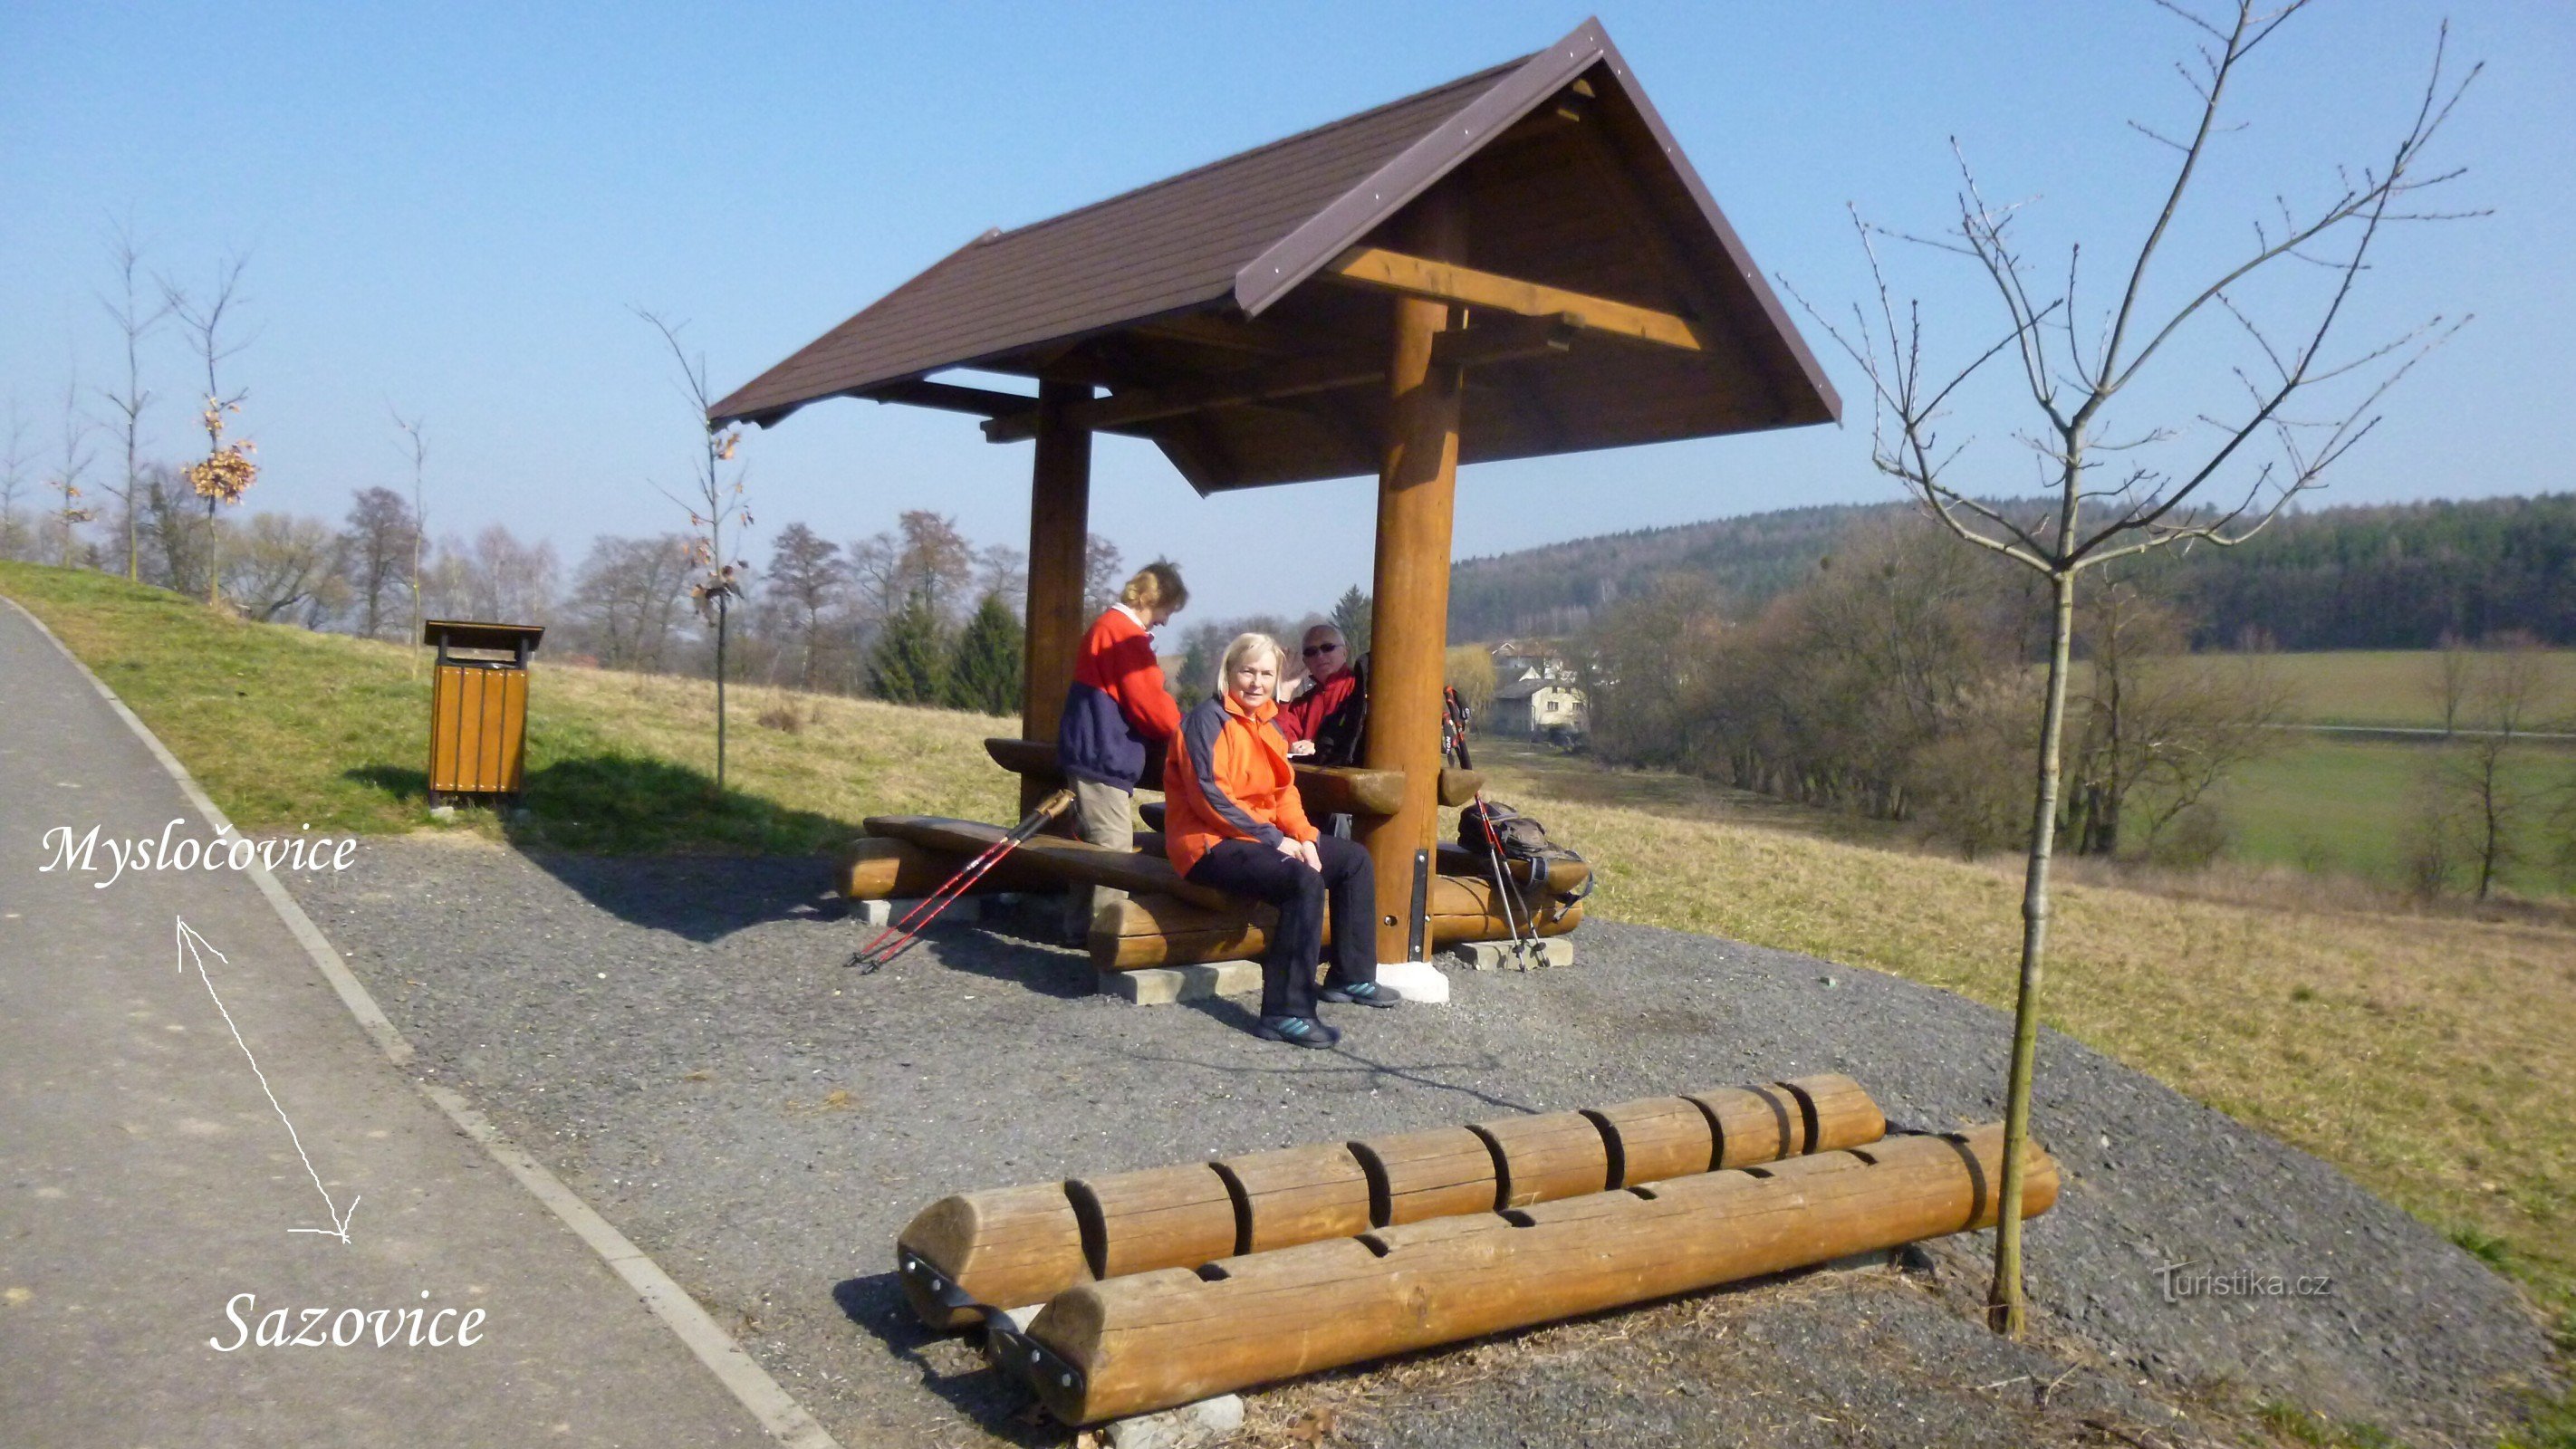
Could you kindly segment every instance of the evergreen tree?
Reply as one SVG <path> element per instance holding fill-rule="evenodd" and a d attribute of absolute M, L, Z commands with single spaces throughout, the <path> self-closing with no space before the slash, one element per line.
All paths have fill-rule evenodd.
<path fill-rule="evenodd" d="M 1373 614 L 1373 600 L 1354 584 L 1337 600 L 1332 611 L 1332 623 L 1342 632 L 1347 646 L 1345 658 L 1354 660 L 1369 652 Z"/>
<path fill-rule="evenodd" d="M 1023 696 L 1023 626 L 997 592 L 987 593 L 959 636 L 947 662 L 940 698 L 946 706 L 994 715 L 1010 715 L 1020 710 Z"/>
<path fill-rule="evenodd" d="M 930 704 L 939 700 L 945 672 L 937 619 L 927 590 L 916 589 L 899 609 L 886 619 L 869 661 L 870 690 L 880 699 L 899 704 Z"/>

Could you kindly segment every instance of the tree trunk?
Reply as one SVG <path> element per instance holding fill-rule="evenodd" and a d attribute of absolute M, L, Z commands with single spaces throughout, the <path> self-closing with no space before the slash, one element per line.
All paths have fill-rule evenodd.
<path fill-rule="evenodd" d="M 719 593 L 717 605 L 716 696 L 716 786 L 720 795 L 724 789 L 726 769 L 726 653 L 729 612 L 727 595 Z"/>
<path fill-rule="evenodd" d="M 2021 1263 L 2021 1205 L 2028 1144 L 2030 1101 L 2038 1023 L 2037 1010 L 2050 908 L 2048 889 L 2060 780 L 2060 757 L 2072 631 L 2075 575 L 2070 568 L 2052 573 L 2053 627 L 2023 906 L 2024 927 L 2006 1108 L 2005 1137 L 1994 1274 L 1988 1306 L 1990 1328 L 2017 1339 L 2022 1335 L 2025 1321 Z M 2073 503 L 2070 497 L 2060 544 L 2073 539 Z"/>

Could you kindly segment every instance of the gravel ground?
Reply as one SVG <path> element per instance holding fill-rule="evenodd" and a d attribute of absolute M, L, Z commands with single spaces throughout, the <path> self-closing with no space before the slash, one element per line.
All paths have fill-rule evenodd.
<path fill-rule="evenodd" d="M 1073 952 L 960 925 L 872 978 L 839 967 L 856 940 L 809 861 L 539 859 L 453 836 L 371 842 L 350 871 L 294 889 L 439 1079 L 458 1086 L 686 1285 L 846 1444 L 1064 1443 L 958 1340 L 926 1339 L 903 1311 L 889 1272 L 894 1235 L 917 1209 L 947 1193 L 1826 1071 L 1855 1076 L 1898 1124 L 1940 1129 L 1998 1118 L 2008 1032 L 1999 1014 L 1949 994 L 1811 958 L 1661 930 L 1588 924 L 1570 970 L 1454 975 L 1451 1005 L 1341 1014 L 1343 1048 L 1315 1054 L 1258 1042 L 1233 1001 L 1144 1010 L 1091 994 L 1089 966 Z M 2510 1286 L 2465 1253 L 2324 1165 L 2053 1034 L 2044 1038 L 2035 1130 L 2068 1178 L 2059 1206 L 2028 1231 L 2037 1327 L 2028 1344 L 2004 1344 L 1975 1325 L 1980 1246 L 1942 1242 L 1914 1266 L 1805 1275 L 1434 1353 L 1250 1395 L 1251 1438 L 1399 1445 L 1662 1444 L 2178 1443 L 2232 1435 L 2251 1400 L 2279 1398 L 2426 1445 L 2487 1442 L 2549 1366 L 2547 1343 Z M 2166 1297 L 2162 1267 L 2327 1280 L 2323 1295 Z"/>

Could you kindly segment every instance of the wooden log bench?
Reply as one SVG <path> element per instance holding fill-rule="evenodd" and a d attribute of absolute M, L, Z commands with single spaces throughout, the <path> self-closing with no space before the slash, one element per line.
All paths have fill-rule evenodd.
<path fill-rule="evenodd" d="M 1648 1190 L 1603 1191 L 1506 1212 L 1442 1218 L 1226 1259 L 1194 1270 L 1176 1267 L 1074 1286 L 1055 1296 L 1030 1325 L 1027 1336 L 1072 1371 L 1031 1377 L 1044 1406 L 1064 1424 L 1096 1423 L 1308 1373 L 1632 1304 L 1994 1224 L 2004 1134 L 1997 1124 L 1955 1136 L 1911 1135 L 1750 1171 L 1722 1170 L 1667 1180 Z M 2059 1190 L 2057 1165 L 2034 1142 L 2020 1210 L 2026 1218 L 2049 1210 Z"/>
<path fill-rule="evenodd" d="M 1041 834 L 1013 850 L 976 888 L 990 891 L 1104 884 L 1129 893 L 1095 917 L 1085 944 L 1096 967 L 1104 972 L 1258 958 L 1266 949 L 1275 914 L 1271 907 L 1185 880 L 1160 852 L 1124 851 Z M 894 841 L 894 849 L 863 842 L 844 857 L 844 889 L 864 886 L 875 896 L 926 894 L 958 866 L 1008 833 L 994 824 L 925 816 L 877 816 L 863 822 L 871 841 Z M 1490 878 L 1440 874 L 1427 885 L 1428 933 L 1432 945 L 1503 939 L 1511 934 Z M 1581 903 L 1544 895 L 1512 905 L 1515 921 L 1545 937 L 1574 930 L 1582 918 Z"/>
<path fill-rule="evenodd" d="M 926 1285 L 935 1274 L 984 1304 L 1013 1308 L 1044 1301 L 1077 1284 L 1172 1268 L 1194 1269 L 1227 1258 L 1449 1216 L 1491 1213 L 1707 1172 L 1866 1146 L 1884 1136 L 1885 1120 L 1866 1092 L 1847 1076 L 1829 1074 L 1789 1081 L 1330 1144 L 1317 1144 L 1103 1177 L 964 1194 L 941 1200 L 918 1214 L 898 1238 L 898 1261 L 915 1311 L 934 1329 L 965 1328 L 975 1315 L 940 1303 Z"/>
<path fill-rule="evenodd" d="M 1402 772 L 1298 763 L 1294 765 L 1301 802 L 1309 815 L 1318 819 L 1336 813 L 1385 818 L 1396 813 L 1404 801 L 1405 777 Z M 1063 782 L 1054 743 L 995 736 L 984 741 L 988 756 L 1005 770 L 1052 784 Z M 1445 768 L 1439 773 L 1438 796 L 1441 806 L 1455 808 L 1469 803 L 1483 784 L 1480 772 Z"/>

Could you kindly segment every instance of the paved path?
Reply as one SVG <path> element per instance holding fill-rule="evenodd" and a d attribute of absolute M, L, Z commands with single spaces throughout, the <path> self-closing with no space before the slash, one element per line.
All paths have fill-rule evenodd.
<path fill-rule="evenodd" d="M 14 607 L 0 609 L 0 1179 L 0 1443 L 19 1449 L 237 1445 L 765 1445 L 772 1434 L 602 1257 L 397 1067 L 361 1024 L 251 877 L 230 872 L 128 873 L 102 890 L 89 878 L 48 870 L 44 834 L 57 825 L 119 837 L 213 838 L 208 821 L 106 700 Z M 228 1304 L 254 1329 L 271 1308 L 328 1309 L 322 1336 L 341 1310 L 419 1309 L 451 1338 L 466 1309 L 484 1314 L 472 1346 L 388 1346 L 240 1347 Z M 223 954 L 180 966 L 179 916 Z M 349 1238 L 290 1230 L 324 1226 L 345 1213 Z"/>

